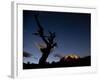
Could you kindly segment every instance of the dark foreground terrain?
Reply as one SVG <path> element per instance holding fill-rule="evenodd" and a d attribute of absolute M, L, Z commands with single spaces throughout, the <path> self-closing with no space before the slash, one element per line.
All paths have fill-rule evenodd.
<path fill-rule="evenodd" d="M 64 67 L 72 67 L 85 66 L 91 66 L 91 57 L 89 56 L 85 56 L 87 57 L 76 59 L 71 59 L 63 60 L 63 59 L 58 62 L 54 62 L 50 63 L 46 62 L 46 63 L 42 65 L 38 64 L 31 63 L 27 62 L 29 63 L 23 63 L 23 69 L 33 69 L 46 68 L 51 68 Z"/>

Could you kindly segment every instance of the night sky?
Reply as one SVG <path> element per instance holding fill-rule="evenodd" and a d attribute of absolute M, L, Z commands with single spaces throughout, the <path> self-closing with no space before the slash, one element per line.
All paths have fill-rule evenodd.
<path fill-rule="evenodd" d="M 59 58 L 55 57 L 54 58 L 54 54 L 59 54 L 65 56 L 63 55 L 74 54 L 79 55 L 81 57 L 89 56 L 91 55 L 90 53 L 91 33 L 90 28 L 91 24 L 90 22 L 91 14 L 83 13 L 75 13 L 59 12 L 51 12 L 41 11 L 37 11 L 23 10 L 23 51 L 28 53 L 32 55 L 31 56 L 25 57 L 23 57 L 23 62 L 39 63 L 38 62 L 42 54 L 38 48 L 37 48 L 36 44 L 40 44 L 43 43 L 43 42 L 40 37 L 33 35 L 32 34 L 32 33 L 37 32 L 38 27 L 35 20 L 34 15 L 35 14 L 38 12 L 39 14 L 38 18 L 39 18 L 40 23 L 44 29 L 47 35 L 48 31 L 55 32 L 56 32 L 56 41 L 58 45 L 58 46 L 49 56 L 47 60 L 49 62 L 55 61 L 59 61 Z"/>

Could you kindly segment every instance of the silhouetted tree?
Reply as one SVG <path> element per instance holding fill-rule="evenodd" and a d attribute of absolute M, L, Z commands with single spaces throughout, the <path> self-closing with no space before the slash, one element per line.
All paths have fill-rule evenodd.
<path fill-rule="evenodd" d="M 57 46 L 57 43 L 55 41 L 55 36 L 56 38 L 55 32 L 53 32 L 49 31 L 47 36 L 46 34 L 45 36 L 44 29 L 41 25 L 38 18 L 38 15 L 34 15 L 36 22 L 38 26 L 38 29 L 36 33 L 32 33 L 37 36 L 38 36 L 42 39 L 46 46 L 47 47 L 41 48 L 40 49 L 41 53 L 42 51 L 42 55 L 39 61 L 39 64 L 45 64 L 46 62 L 46 60 L 51 52 L 53 48 Z"/>

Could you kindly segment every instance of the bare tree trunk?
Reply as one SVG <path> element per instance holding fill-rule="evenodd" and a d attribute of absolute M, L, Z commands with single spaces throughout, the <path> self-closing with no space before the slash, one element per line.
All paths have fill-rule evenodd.
<path fill-rule="evenodd" d="M 42 55 L 39 61 L 39 64 L 46 64 L 46 61 L 50 53 L 51 48 L 46 47 L 48 48 L 43 48 L 41 49 Z"/>
<path fill-rule="evenodd" d="M 42 55 L 39 61 L 39 64 L 46 64 L 46 60 L 47 60 L 49 54 L 42 54 Z"/>

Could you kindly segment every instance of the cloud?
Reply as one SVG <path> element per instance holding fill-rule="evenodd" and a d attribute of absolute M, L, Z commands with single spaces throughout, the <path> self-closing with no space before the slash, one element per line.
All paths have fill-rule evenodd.
<path fill-rule="evenodd" d="M 27 58 L 32 56 L 33 55 L 29 53 L 24 51 L 23 53 L 23 57 L 26 57 Z"/>
<path fill-rule="evenodd" d="M 54 54 L 54 57 L 62 58 L 63 56 L 64 55 L 58 54 Z"/>

